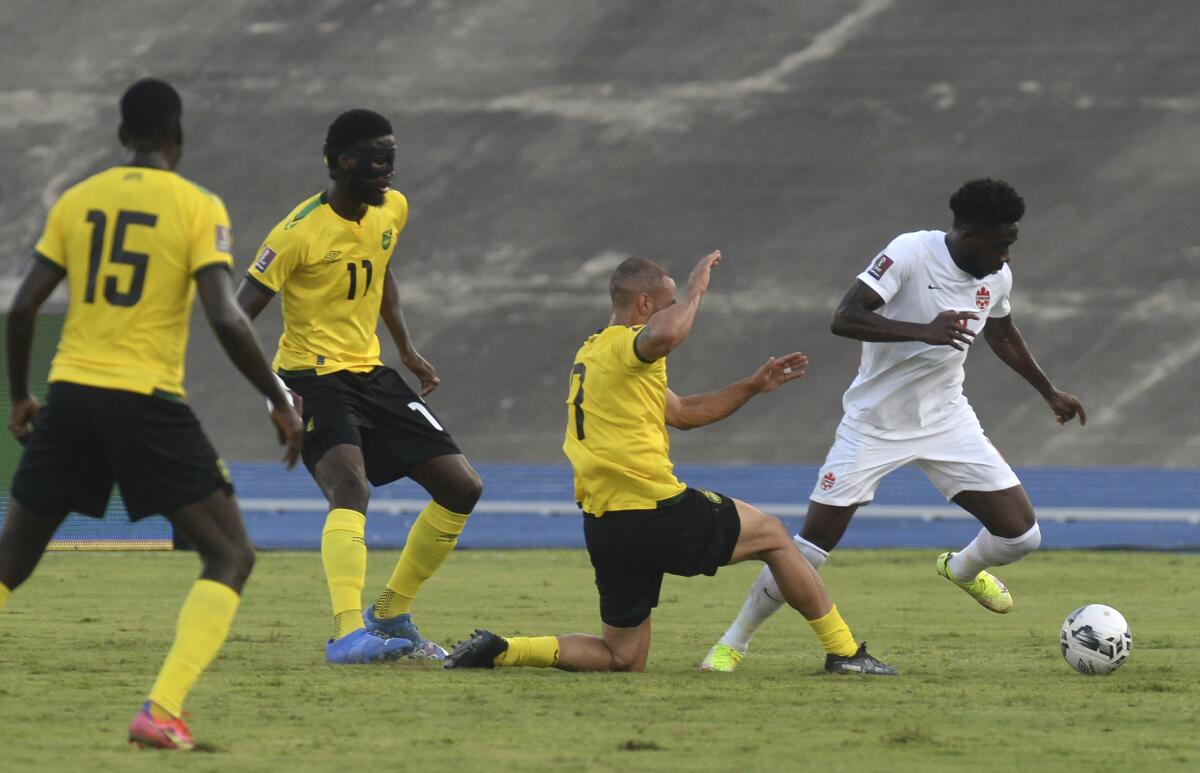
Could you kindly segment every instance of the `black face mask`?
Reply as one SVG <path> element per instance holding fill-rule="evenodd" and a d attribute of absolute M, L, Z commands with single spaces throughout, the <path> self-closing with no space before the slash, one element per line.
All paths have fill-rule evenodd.
<path fill-rule="evenodd" d="M 347 149 L 334 151 L 329 154 L 335 159 L 342 155 L 348 155 L 358 162 L 344 172 L 348 175 L 361 181 L 389 175 L 394 171 L 395 155 L 395 149 L 385 151 L 375 148 L 360 146 Z M 372 172 L 373 162 L 380 156 L 386 157 L 386 165 L 378 172 Z"/>

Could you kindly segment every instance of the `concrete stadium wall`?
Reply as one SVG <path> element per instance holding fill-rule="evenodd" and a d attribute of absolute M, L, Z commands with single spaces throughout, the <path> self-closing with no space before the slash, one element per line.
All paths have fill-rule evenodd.
<path fill-rule="evenodd" d="M 940 0 L 815 0 L 811 2 L 432 0 L 257 2 L 5 0 L 0 9 L 0 176 L 6 187 L 0 202 L 0 274 L 12 282 L 35 242 L 47 207 L 64 187 L 123 158 L 115 139 L 116 97 L 134 78 L 152 74 L 174 81 L 184 94 L 187 147 L 181 172 L 224 196 L 234 219 L 239 266 L 248 264 L 262 236 L 289 208 L 326 182 L 319 154 L 325 127 L 341 109 L 366 105 L 392 116 L 401 146 L 396 186 L 411 199 L 412 216 L 393 261 L 417 343 L 445 380 L 431 402 L 470 456 L 483 461 L 558 462 L 568 367 L 577 344 L 606 320 L 606 275 L 621 258 L 636 253 L 665 263 L 682 281 L 697 257 L 716 247 L 726 254 L 691 340 L 671 358 L 671 385 L 681 393 L 713 389 L 748 374 L 769 354 L 801 349 L 813 358 L 808 380 L 754 401 L 726 424 L 673 437 L 678 461 L 810 463 L 821 460 L 840 414 L 839 398 L 857 367 L 858 345 L 828 333 L 828 315 L 857 272 L 894 234 L 948 225 L 947 196 L 966 178 L 987 175 L 1009 179 L 1027 199 L 1028 213 L 1013 255 L 1015 319 L 1053 380 L 1084 398 L 1089 426 L 1058 428 L 1037 396 L 985 350 L 969 357 L 967 391 L 995 443 L 1017 464 L 1200 466 L 1200 413 L 1192 405 L 1199 357 L 1200 149 L 1196 144 L 1200 73 L 1194 42 L 1200 5 L 1180 0 L 1150 4 L 1105 0 L 977 4 Z M 226 365 L 197 311 L 189 362 L 189 397 L 221 451 L 229 458 L 270 459 L 276 453 L 260 400 Z M 269 347 L 280 330 L 277 305 L 258 324 Z"/>

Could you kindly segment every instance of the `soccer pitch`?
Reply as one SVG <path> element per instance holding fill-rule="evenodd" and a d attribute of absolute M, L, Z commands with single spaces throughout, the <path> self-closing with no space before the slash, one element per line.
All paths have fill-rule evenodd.
<path fill-rule="evenodd" d="M 817 639 L 798 615 L 786 609 L 764 627 L 737 674 L 701 674 L 694 667 L 737 610 L 758 564 L 724 568 L 716 578 L 667 579 L 655 618 L 655 640 L 646 674 L 577 674 L 531 669 L 449 672 L 417 663 L 355 667 L 326 667 L 321 653 L 328 630 L 327 594 L 317 553 L 261 553 L 227 646 L 188 699 L 199 753 L 171 756 L 171 768 L 182 770 L 520 769 L 539 770 L 1051 770 L 1077 766 L 1163 770 L 1200 768 L 1200 589 L 1200 555 L 1106 552 L 1042 552 L 998 572 L 1013 591 L 1016 607 L 1010 616 L 991 615 L 934 573 L 934 551 L 838 551 L 822 573 L 856 635 L 901 672 L 899 679 L 826 677 Z M 199 565 L 193 555 L 163 554 L 50 554 L 0 615 L 0 759 L 5 770 L 160 770 L 164 752 L 137 751 L 125 745 L 126 724 L 154 677 L 171 639 L 175 613 Z M 413 612 L 426 635 L 449 644 L 481 625 L 503 633 L 544 634 L 599 630 L 590 565 L 583 551 L 461 551 L 425 586 Z M 1058 629 L 1066 614 L 1086 601 L 1110 604 L 1126 614 L 1134 633 L 1133 656 L 1109 677 L 1084 677 L 1071 671 L 1058 652 Z M 397 556 L 372 552 L 366 594 L 377 591 Z"/>

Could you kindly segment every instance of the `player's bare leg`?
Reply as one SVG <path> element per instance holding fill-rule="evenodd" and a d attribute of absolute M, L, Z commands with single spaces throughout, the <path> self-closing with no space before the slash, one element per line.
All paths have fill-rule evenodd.
<path fill-rule="evenodd" d="M 1013 603 L 1008 589 L 998 578 L 986 571 L 987 567 L 1013 563 L 1040 546 L 1041 535 L 1032 506 L 1022 485 L 996 491 L 963 491 L 951 499 L 976 517 L 983 527 L 973 541 L 960 551 L 943 553 L 935 562 L 938 573 L 955 583 L 986 608 L 1004 614 L 1012 609 Z"/>
<path fill-rule="evenodd" d="M 411 470 L 409 476 L 429 493 L 432 500 L 421 512 L 409 531 L 403 551 L 390 578 L 375 602 L 363 613 L 367 630 L 387 636 L 408 639 L 414 643 L 412 657 L 444 659 L 447 653 L 441 646 L 424 638 L 413 621 L 410 611 L 418 590 L 441 566 L 453 550 L 482 492 L 482 481 L 463 454 L 447 454 L 426 459 Z"/>
<path fill-rule="evenodd" d="M 732 671 L 743 658 L 756 631 L 786 603 L 770 566 L 764 566 L 757 576 L 737 617 L 704 659 L 701 668 L 705 670 Z M 859 505 L 837 506 L 810 501 L 805 522 L 799 535 L 793 537 L 793 542 L 814 570 L 820 570 L 829 552 L 840 540 Z"/>
<path fill-rule="evenodd" d="M 9 594 L 25 581 L 35 569 L 54 534 L 67 515 L 45 516 L 31 511 L 15 499 L 10 499 L 3 531 L 0 535 L 0 583 Z"/>
<path fill-rule="evenodd" d="M 741 523 L 742 530 L 730 560 L 730 564 L 749 559 L 763 560 L 775 580 L 781 597 L 804 616 L 817 635 L 827 653 L 825 668 L 832 673 L 859 673 L 894 675 L 895 670 L 867 654 L 865 647 L 856 641 L 831 600 L 817 572 L 796 546 L 781 521 L 742 501 L 734 500 Z"/>
<path fill-rule="evenodd" d="M 640 672 L 645 670 L 651 639 L 651 617 L 634 627 L 618 627 L 602 624 L 602 636 L 578 633 L 557 636 L 529 637 L 502 637 L 484 629 L 478 629 L 467 639 L 458 643 L 447 658 L 445 668 L 492 668 L 499 666 L 553 667 L 569 671 L 592 672 Z"/>
<path fill-rule="evenodd" d="M 644 672 L 651 642 L 651 618 L 648 618 L 636 627 L 623 628 L 602 624 L 603 637 L 584 634 L 570 634 L 557 637 L 560 649 L 557 667 L 564 670 L 579 671 L 617 671 Z"/>
<path fill-rule="evenodd" d="M 334 621 L 334 634 L 325 647 L 326 662 L 333 664 L 361 664 L 392 660 L 413 651 L 412 641 L 398 637 L 390 639 L 365 631 L 362 616 L 362 592 L 365 582 L 367 551 L 365 540 L 366 509 L 371 496 L 361 448 L 351 443 L 339 443 L 323 453 L 313 469 L 314 478 L 324 494 L 330 507 L 321 535 L 321 554 L 330 595 Z"/>
<path fill-rule="evenodd" d="M 222 490 L 216 490 L 203 499 L 166 514 L 175 529 L 181 532 L 197 550 L 203 565 L 200 577 L 193 586 L 179 612 L 175 639 L 146 702 L 130 723 L 129 740 L 141 746 L 186 750 L 195 746 L 190 733 L 182 718 L 182 704 L 199 676 L 217 655 L 226 638 L 239 604 L 239 595 L 253 567 L 254 550 L 245 531 L 236 499 Z"/>

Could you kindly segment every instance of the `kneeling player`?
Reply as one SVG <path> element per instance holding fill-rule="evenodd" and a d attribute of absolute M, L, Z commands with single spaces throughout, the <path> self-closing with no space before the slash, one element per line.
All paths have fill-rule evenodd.
<path fill-rule="evenodd" d="M 770 360 L 749 377 L 717 392 L 680 398 L 667 387 L 666 356 L 687 337 L 720 252 L 703 257 L 691 274 L 685 295 L 675 303 L 676 284 L 660 266 L 634 257 L 619 265 L 611 280 L 612 315 L 607 328 L 591 336 L 577 353 L 572 371 L 569 415 L 564 449 L 574 468 L 576 496 L 584 513 L 584 532 L 599 591 L 603 636 L 572 635 L 504 638 L 480 629 L 451 652 L 446 667 L 540 666 L 582 671 L 643 671 L 651 639 L 650 615 L 657 604 L 663 575 L 714 575 L 719 567 L 750 559 L 762 560 L 776 578 L 787 602 L 807 619 L 827 652 L 825 669 L 832 673 L 896 674 L 895 670 L 871 656 L 856 642 L 818 577 L 793 544 L 781 522 L 746 503 L 711 492 L 687 487 L 675 478 L 668 454 L 667 424 L 682 430 L 707 425 L 729 416 L 753 396 L 801 377 L 808 358 L 798 352 Z"/>

